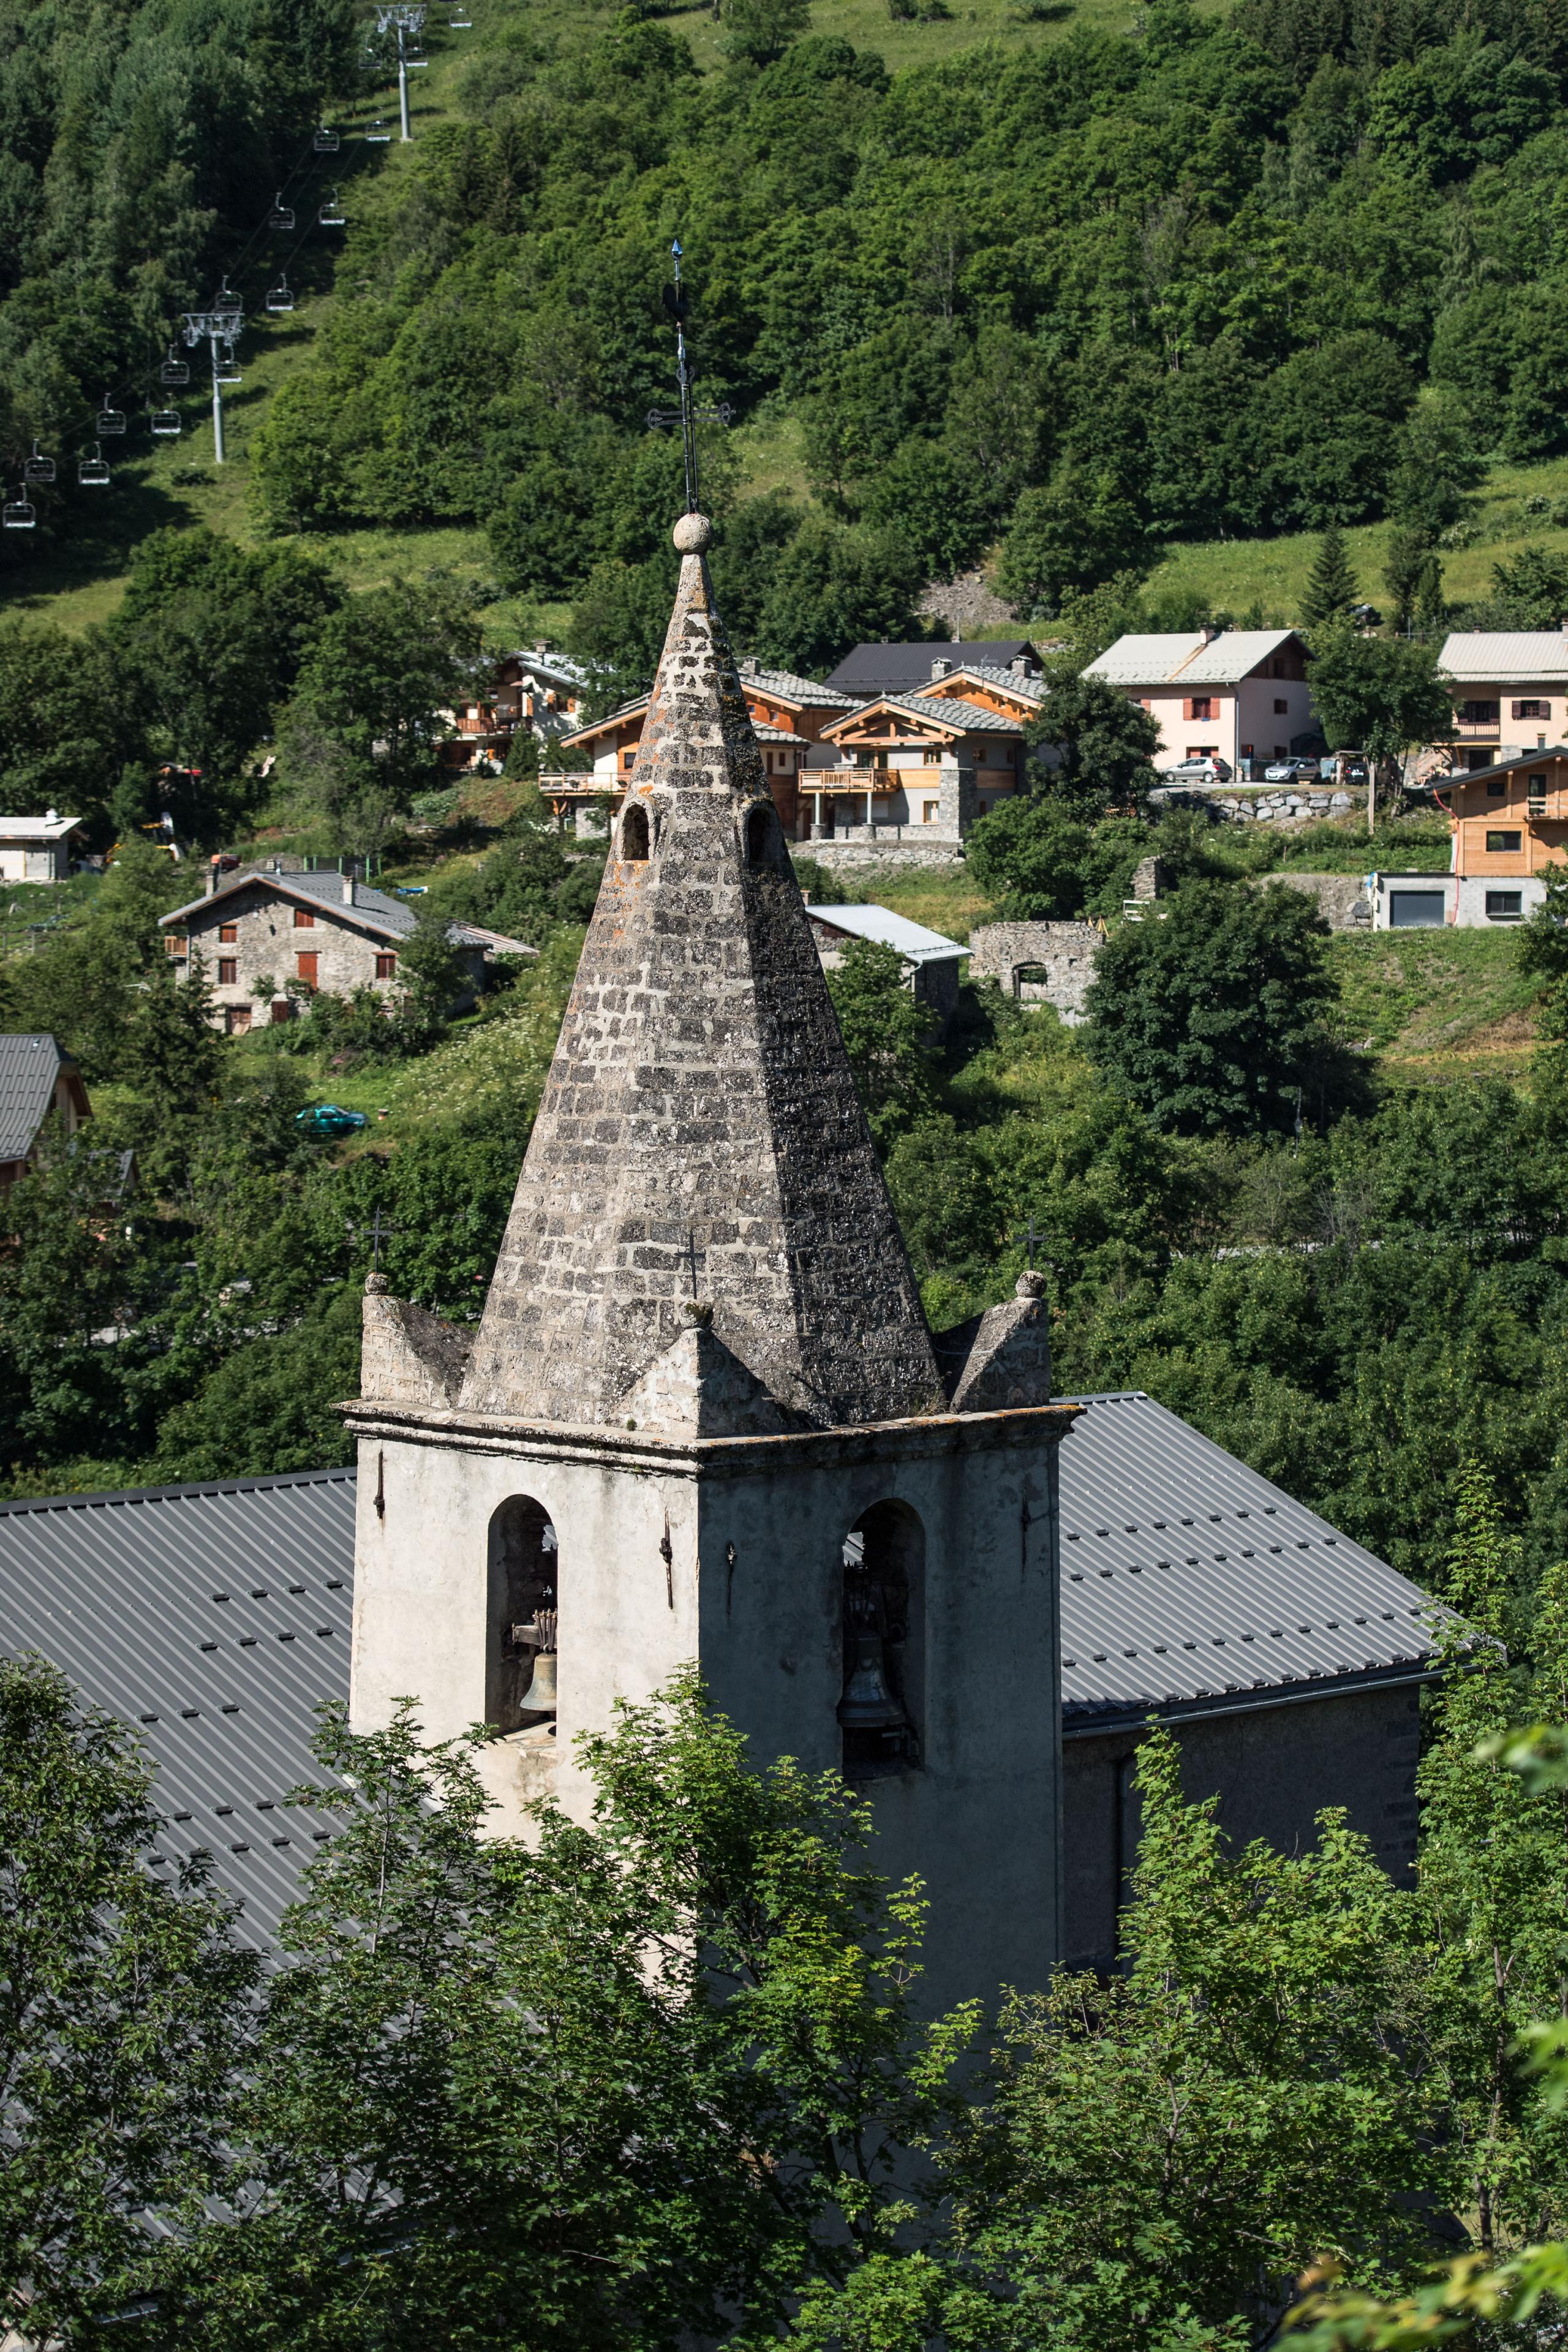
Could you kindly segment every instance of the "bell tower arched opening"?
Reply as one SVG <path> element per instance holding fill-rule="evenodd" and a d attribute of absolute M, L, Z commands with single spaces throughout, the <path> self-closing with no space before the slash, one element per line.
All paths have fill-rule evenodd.
<path fill-rule="evenodd" d="M 842 1769 L 847 1780 L 865 1780 L 906 1772 L 920 1767 L 924 1708 L 925 1541 L 921 1519 L 906 1503 L 886 1499 L 863 1513 L 845 1539 L 842 1556 L 842 1694 L 837 1709 L 842 1742 Z"/>
<path fill-rule="evenodd" d="M 555 1529 L 542 1505 L 530 1496 L 509 1497 L 491 1517 L 489 1543 L 486 1719 L 503 1733 L 553 1723 L 556 1708 L 558 1549 Z"/>
<path fill-rule="evenodd" d="M 646 862 L 649 856 L 649 828 L 647 809 L 635 802 L 625 809 L 620 822 L 620 857 L 626 862 Z"/>

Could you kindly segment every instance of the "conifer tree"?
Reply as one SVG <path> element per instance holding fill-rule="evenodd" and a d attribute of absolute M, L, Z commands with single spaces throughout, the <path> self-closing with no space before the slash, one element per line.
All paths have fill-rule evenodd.
<path fill-rule="evenodd" d="M 1347 615 L 1358 600 L 1358 591 L 1346 550 L 1342 530 L 1337 523 L 1330 523 L 1321 534 L 1301 608 L 1303 622 L 1309 627 L 1321 627 Z"/>

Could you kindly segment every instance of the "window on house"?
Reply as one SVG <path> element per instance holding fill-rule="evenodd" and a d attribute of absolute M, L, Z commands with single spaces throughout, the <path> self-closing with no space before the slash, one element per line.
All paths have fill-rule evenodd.
<path fill-rule="evenodd" d="M 937 821 L 940 814 L 940 802 L 925 800 L 922 806 L 922 822 L 928 824 Z"/>
<path fill-rule="evenodd" d="M 920 1767 L 924 1694 L 924 1539 L 921 1521 L 907 1504 L 887 1499 L 864 1513 L 846 1538 L 842 1553 L 842 1695 L 837 1710 L 842 1737 L 842 1768 L 847 1777 L 862 1780 L 905 1772 Z"/>
<path fill-rule="evenodd" d="M 219 958 L 217 964 L 217 982 L 220 986 L 232 986 L 237 984 L 237 960 L 229 958 Z"/>
<path fill-rule="evenodd" d="M 252 1007 L 248 1005 L 235 1005 L 225 1008 L 225 1028 L 227 1034 L 241 1034 L 249 1032 L 252 1021 Z"/>
<path fill-rule="evenodd" d="M 296 929 L 314 927 L 315 920 L 313 912 L 305 908 L 296 908 L 293 916 L 293 924 Z"/>
<path fill-rule="evenodd" d="M 182 936 L 170 932 L 164 934 L 165 952 L 173 956 L 182 956 L 186 952 L 187 940 Z"/>
<path fill-rule="evenodd" d="M 395 952 L 378 952 L 375 957 L 375 976 L 377 980 L 390 980 L 396 974 L 397 957 Z"/>
<path fill-rule="evenodd" d="M 1486 797 L 1501 799 L 1505 797 L 1507 789 L 1506 781 L 1502 779 L 1488 780 L 1486 786 Z"/>
<path fill-rule="evenodd" d="M 635 767 L 636 754 L 635 750 L 623 752 L 621 756 L 623 769 L 629 772 Z"/>
<path fill-rule="evenodd" d="M 1273 703 L 1274 715 L 1288 715 L 1289 708 L 1288 699 L 1276 698 Z"/>
<path fill-rule="evenodd" d="M 1511 707 L 1511 715 L 1516 719 L 1549 720 L 1551 717 L 1551 705 L 1548 699 L 1515 699 Z"/>
<path fill-rule="evenodd" d="M 218 936 L 221 943 L 236 942 L 237 939 L 237 923 L 225 923 L 220 925 Z"/>
<path fill-rule="evenodd" d="M 1494 921 L 1517 921 L 1522 919 L 1522 892 L 1516 890 L 1488 890 L 1485 895 L 1485 909 L 1488 919 Z"/>
<path fill-rule="evenodd" d="M 1214 717 L 1213 698 L 1209 697 L 1194 697 L 1188 699 L 1184 714 L 1189 719 L 1208 720 Z"/>
<path fill-rule="evenodd" d="M 319 951 L 300 951 L 297 956 L 298 976 L 300 981 L 313 989 L 319 985 Z"/>
<path fill-rule="evenodd" d="M 1515 830 L 1489 830 L 1486 835 L 1486 849 L 1489 854 L 1518 854 L 1521 848 L 1521 832 Z"/>
<path fill-rule="evenodd" d="M 942 755 L 940 747 L 928 747 L 922 752 L 922 764 L 927 765 L 940 765 Z"/>
<path fill-rule="evenodd" d="M 549 1723 L 555 1716 L 558 1607 L 558 1549 L 556 1531 L 542 1504 L 525 1495 L 505 1501 L 491 1517 L 489 1539 L 489 1621 L 485 1705 L 487 1720 L 504 1733 Z"/>
<path fill-rule="evenodd" d="M 1459 715 L 1462 722 L 1474 725 L 1497 724 L 1500 719 L 1500 703 L 1496 700 L 1482 700 L 1471 699 L 1461 703 Z"/>

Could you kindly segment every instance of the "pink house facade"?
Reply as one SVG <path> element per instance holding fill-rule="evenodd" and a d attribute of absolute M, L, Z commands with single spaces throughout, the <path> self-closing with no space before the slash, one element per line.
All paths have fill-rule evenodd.
<path fill-rule="evenodd" d="M 1085 672 L 1121 687 L 1157 719 L 1162 735 L 1153 763 L 1163 772 L 1196 757 L 1221 759 L 1235 771 L 1249 761 L 1264 764 L 1286 758 L 1319 729 L 1307 680 L 1306 647 L 1294 630 L 1204 630 L 1123 635 Z"/>
<path fill-rule="evenodd" d="M 1480 771 L 1568 741 L 1568 629 L 1537 632 L 1463 632 L 1451 634 L 1445 642 L 1439 666 L 1452 684 L 1455 698 L 1454 742 L 1449 764 L 1452 772 Z"/>

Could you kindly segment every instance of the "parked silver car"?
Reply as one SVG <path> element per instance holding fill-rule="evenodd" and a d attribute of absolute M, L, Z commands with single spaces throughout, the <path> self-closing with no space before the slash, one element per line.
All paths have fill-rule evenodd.
<path fill-rule="evenodd" d="M 1216 756 L 1185 760 L 1163 772 L 1163 782 L 1194 781 L 1228 781 L 1233 773 L 1228 762 Z"/>
<path fill-rule="evenodd" d="M 1264 770 L 1265 781 L 1272 782 L 1318 782 L 1319 778 L 1318 762 L 1308 758 L 1290 758 L 1269 765 Z"/>

